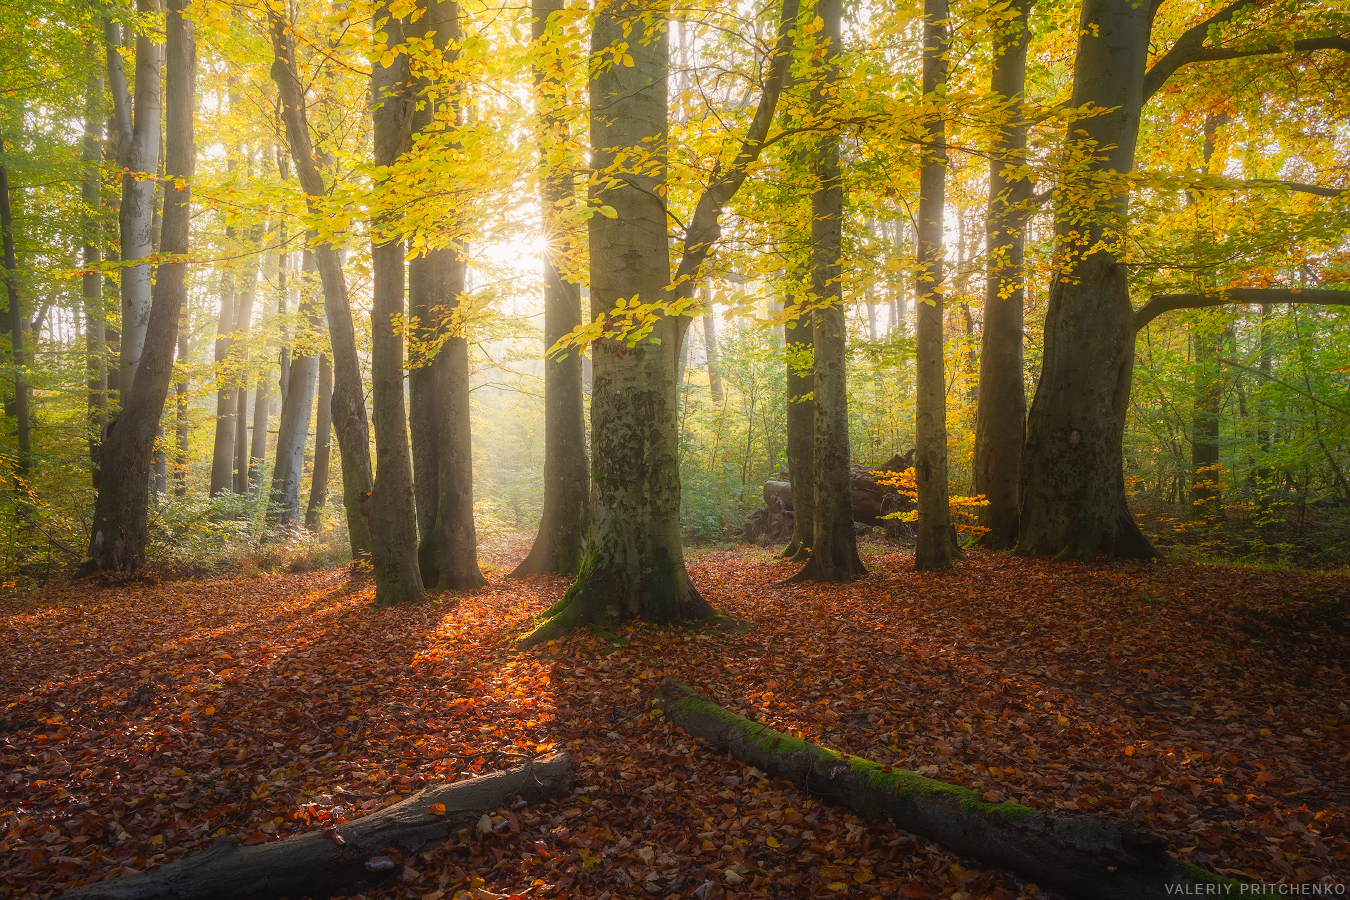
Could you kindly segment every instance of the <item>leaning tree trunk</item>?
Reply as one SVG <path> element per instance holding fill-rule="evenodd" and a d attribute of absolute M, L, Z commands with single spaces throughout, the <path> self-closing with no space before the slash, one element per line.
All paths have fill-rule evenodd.
<path fill-rule="evenodd" d="M 801 313 L 801 298 L 793 305 L 800 311 L 785 327 L 786 387 L 787 400 L 786 419 L 786 445 L 794 515 L 792 536 L 782 554 L 787 560 L 804 562 L 808 559 L 814 538 L 814 477 L 813 454 L 815 413 L 813 363 L 813 349 L 814 339 L 812 318 L 809 312 Z"/>
<path fill-rule="evenodd" d="M 539 58 L 534 70 L 535 92 L 540 112 L 537 137 L 541 156 L 539 198 L 545 234 L 549 236 L 544 248 L 544 379 L 545 435 L 543 501 L 539 531 L 529 554 L 512 573 L 512 577 L 543 573 L 576 574 L 583 563 L 586 539 L 588 482 L 582 377 L 582 348 L 572 348 L 560 356 L 546 352 L 581 323 L 580 286 L 561 271 L 555 245 L 564 239 L 562 211 L 571 203 L 573 192 L 571 171 L 556 158 L 571 136 L 566 119 L 566 94 L 556 75 L 555 59 L 565 53 L 565 44 L 555 14 L 565 9 L 562 0 L 532 0 L 532 35 Z"/>
<path fill-rule="evenodd" d="M 391 221 L 373 221 L 372 251 L 371 366 L 377 465 L 375 479 L 367 505 L 377 604 L 382 605 L 421 600 L 425 594 L 417 560 L 417 526 L 403 387 L 404 355 L 403 339 L 394 326 L 405 314 L 405 270 L 403 241 L 392 236 Z M 414 100 L 408 90 L 410 79 L 408 55 L 403 51 L 403 23 L 390 14 L 387 1 L 379 3 L 376 17 L 387 20 L 383 31 L 386 46 L 395 52 L 388 66 L 377 60 L 372 67 L 371 83 L 374 157 L 376 166 L 390 167 L 406 149 Z"/>
<path fill-rule="evenodd" d="M 417 519 L 421 534 L 417 556 L 423 585 L 434 590 L 462 590 L 486 585 L 477 560 L 477 538 L 473 515 L 471 420 L 468 345 L 464 322 L 453 318 L 465 288 L 467 261 L 463 245 L 453 244 L 426 252 L 410 261 L 408 268 L 410 315 L 416 321 L 420 340 L 439 349 L 409 373 L 411 424 Z M 426 0 L 426 11 L 411 28 L 415 37 L 429 40 L 439 60 L 454 61 L 460 41 L 459 4 L 453 0 Z M 450 107 L 459 118 L 457 97 L 447 97 L 443 76 L 433 68 L 429 76 L 419 71 L 415 83 L 421 107 L 413 111 L 411 124 L 415 134 L 437 127 L 433 106 Z"/>
<path fill-rule="evenodd" d="M 818 138 L 811 161 L 817 185 L 812 194 L 810 273 L 812 301 L 814 426 L 812 455 L 813 527 L 809 557 L 792 581 L 848 581 L 866 572 L 858 554 L 856 532 L 853 521 L 847 405 L 846 358 L 847 326 L 843 302 L 841 255 L 844 200 L 840 163 L 840 133 L 834 129 Z M 813 106 L 821 113 L 827 109 L 839 78 L 837 57 L 841 44 L 842 3 L 838 0 L 817 0 L 815 12 L 824 25 L 817 35 L 829 56 L 812 92 Z"/>
<path fill-rule="evenodd" d="M 553 610 L 554 616 L 525 639 L 527 644 L 547 640 L 580 623 L 637 619 L 664 624 L 711 615 L 712 609 L 693 586 L 685 568 L 681 539 L 675 371 L 680 338 L 676 318 L 659 313 L 649 336 L 630 345 L 623 336 L 608 335 L 593 343 L 591 540 L 588 555 L 575 584 Z M 590 83 L 592 167 L 605 173 L 622 166 L 625 176 L 592 187 L 592 204 L 612 206 L 616 217 L 594 216 L 589 220 L 591 315 L 610 316 L 619 300 L 664 301 L 671 281 L 664 195 L 666 172 L 668 41 L 664 7 L 645 0 L 622 0 L 597 12 L 592 37 L 593 60 L 625 43 L 634 65 L 594 65 Z"/>
<path fill-rule="evenodd" d="M 158 265 L 144 351 L 129 393 L 124 395 L 122 412 L 109 432 L 102 449 L 102 478 L 95 505 L 87 562 L 81 568 L 85 574 L 98 569 L 133 570 L 143 564 L 147 539 L 148 492 L 146 488 L 154 435 L 160 419 L 172 374 L 180 310 L 186 294 L 186 264 L 190 219 L 190 188 L 195 156 L 193 126 L 196 61 L 192 28 L 184 13 L 187 0 L 170 0 L 166 18 L 167 96 L 166 192 L 160 248 L 169 261 Z"/>
<path fill-rule="evenodd" d="M 1042 370 L 1029 415 L 1023 474 L 1023 498 L 1017 552 L 1026 555 L 1054 555 L 1056 559 L 1092 559 L 1099 552 L 1120 558 L 1148 558 L 1157 554 L 1135 524 L 1127 505 L 1122 464 L 1122 444 L 1133 364 L 1134 330 L 1122 244 L 1127 221 L 1128 175 L 1132 171 L 1142 105 L 1152 7 L 1127 0 L 1084 0 L 1074 70 L 1073 108 L 1090 105 L 1104 111 L 1071 123 L 1063 146 L 1085 184 L 1068 184 L 1060 192 L 1056 212 L 1056 250 L 1060 269 L 1052 279 L 1046 319 Z"/>
<path fill-rule="evenodd" d="M 393 847 L 410 860 L 425 847 L 442 843 L 463 828 L 474 828 L 482 817 L 501 808 L 515 795 L 531 803 L 560 798 L 570 790 L 574 768 L 567 754 L 560 753 L 510 769 L 426 788 L 407 799 L 372 814 L 325 830 L 316 830 L 277 841 L 242 846 L 232 839 L 221 840 L 203 852 L 187 855 L 158 868 L 73 888 L 59 896 L 64 900 L 270 900 L 277 898 L 343 896 L 377 887 L 384 878 L 369 861 L 376 858 L 388 859 L 387 849 Z"/>
<path fill-rule="evenodd" d="M 300 526 L 299 497 L 303 473 L 303 462 L 319 364 L 317 353 L 311 352 L 293 357 L 290 366 L 289 386 L 282 403 L 270 496 L 275 525 L 292 530 Z M 315 317 L 306 280 L 312 280 L 315 256 L 306 249 L 303 259 L 301 285 L 301 310 L 311 320 Z"/>
<path fill-rule="evenodd" d="M 989 170 L 988 216 L 986 226 L 986 285 L 976 414 L 973 469 L 975 492 L 984 495 L 987 505 L 979 508 L 978 524 L 986 529 L 980 544 L 999 551 L 1009 549 L 1016 543 L 1020 501 L 1020 483 L 1026 422 L 1026 405 L 1023 377 L 1024 248 L 1030 181 L 1022 172 L 1026 159 L 1027 125 L 1021 110 L 1025 92 L 1027 47 L 1029 40 L 1029 0 L 1013 0 L 1011 21 L 998 27 L 995 37 L 991 92 L 1003 106 L 1002 119 L 995 132 Z"/>
<path fill-rule="evenodd" d="M 305 529 L 316 534 L 320 529 L 322 512 L 327 503 L 332 425 L 331 412 L 333 389 L 332 370 L 327 355 L 320 355 L 319 366 L 314 457 L 310 492 L 305 515 Z"/>
<path fill-rule="evenodd" d="M 705 700 L 682 683 L 668 678 L 661 683 L 654 701 L 670 724 L 729 753 L 740 761 L 849 809 L 865 821 L 888 820 L 899 828 L 937 842 L 951 850 L 1088 900 L 1154 900 L 1171 895 L 1235 895 L 1240 884 L 1172 858 L 1164 836 L 1105 816 L 1054 814 L 1008 802 L 988 803 L 972 790 L 827 749 L 741 717 Z"/>
<path fill-rule="evenodd" d="M 929 114 L 921 156 L 919 212 L 916 233 L 916 446 L 915 479 L 917 490 L 917 514 L 915 568 L 920 571 L 941 570 L 952 566 L 950 507 L 948 497 L 946 412 L 943 333 L 943 242 L 946 166 L 947 162 L 945 112 L 937 107 Z M 925 0 L 922 86 L 925 99 L 936 106 L 944 102 L 947 76 L 948 24 L 948 0 Z"/>
<path fill-rule="evenodd" d="M 91 463 L 97 464 L 98 438 L 107 422 L 108 402 L 108 359 L 106 349 L 106 312 L 104 308 L 102 260 L 103 222 L 103 205 L 100 163 L 103 154 L 100 144 L 102 98 L 105 84 L 101 75 L 93 75 L 88 79 L 82 162 L 81 198 L 84 207 L 82 295 L 85 318 L 86 362 Z"/>
<path fill-rule="evenodd" d="M 119 389 L 123 394 L 130 389 L 145 346 L 152 292 L 151 266 L 147 260 L 153 250 L 156 189 L 161 135 L 161 48 L 147 31 L 136 34 L 136 69 L 134 108 L 129 93 L 115 41 L 110 41 L 107 51 L 111 90 L 119 129 L 119 165 L 122 170 L 122 199 L 119 214 L 122 271 L 120 275 L 122 308 L 119 377 Z M 160 7 L 154 0 L 138 0 L 137 9 L 140 14 L 155 13 Z M 108 26 L 111 35 L 118 26 Z"/>
<path fill-rule="evenodd" d="M 351 306 L 340 257 L 331 243 L 314 244 L 310 241 L 321 280 L 333 359 L 334 381 L 331 411 L 339 447 L 343 482 L 343 501 L 352 555 L 356 559 L 374 551 L 363 511 L 365 499 L 370 496 L 373 480 L 369 447 L 370 436 Z M 316 154 L 310 137 L 304 95 L 299 79 L 294 46 L 287 22 L 273 12 L 270 21 L 274 60 L 271 71 L 281 99 L 281 114 L 295 170 L 311 210 L 327 193 L 320 167 L 321 157 Z"/>

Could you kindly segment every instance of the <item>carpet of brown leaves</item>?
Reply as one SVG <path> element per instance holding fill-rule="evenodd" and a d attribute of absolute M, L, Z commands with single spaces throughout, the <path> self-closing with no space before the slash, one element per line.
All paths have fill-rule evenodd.
<path fill-rule="evenodd" d="M 429 783 L 507 764 L 509 756 L 460 757 L 492 750 L 531 755 L 567 748 L 579 764 L 579 790 L 563 801 L 497 815 L 493 834 L 468 834 L 418 856 L 370 896 L 448 900 L 460 894 L 553 897 L 1034 897 L 1047 892 L 878 823 L 865 823 L 711 751 L 645 715 L 651 686 L 671 674 L 731 709 L 837 748 L 1027 804 L 1128 817 L 1167 834 L 1183 858 L 1242 879 L 1293 882 L 1338 877 L 1350 869 L 1350 712 L 1347 708 L 1350 578 L 1176 564 L 1053 565 L 973 552 L 950 575 L 914 575 L 907 554 L 878 544 L 863 551 L 872 574 L 850 586 L 779 586 L 793 568 L 756 548 L 717 549 L 691 554 L 690 571 L 707 598 L 739 624 L 704 628 L 624 628 L 616 636 L 586 633 L 521 654 L 508 641 L 566 588 L 563 578 L 503 579 L 529 545 L 517 539 L 486 548 L 491 587 L 410 608 L 372 609 L 370 586 L 335 570 L 219 581 L 63 587 L 0 609 L 0 898 L 50 895 L 67 885 L 156 866 L 225 836 L 264 842 L 378 809 Z"/>

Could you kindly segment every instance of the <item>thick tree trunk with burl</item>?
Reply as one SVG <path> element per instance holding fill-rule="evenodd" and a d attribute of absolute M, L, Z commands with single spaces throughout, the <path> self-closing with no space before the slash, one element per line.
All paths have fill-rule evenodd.
<path fill-rule="evenodd" d="M 134 570 L 143 564 L 147 539 L 148 481 L 153 441 L 166 398 L 172 373 L 181 306 L 185 299 L 190 215 L 190 190 L 195 158 L 193 119 L 195 96 L 196 55 L 192 27 L 183 14 L 187 0 L 170 0 L 166 21 L 167 89 L 166 189 L 161 238 L 161 251 L 172 261 L 161 264 L 157 269 L 145 347 L 130 390 L 124 395 L 122 411 L 111 427 L 103 444 L 100 467 L 103 474 L 95 504 L 88 555 L 80 570 L 83 575 L 99 570 Z"/>
<path fill-rule="evenodd" d="M 1027 125 L 1019 105 L 1024 101 L 1030 0 L 1015 0 L 1010 9 L 1013 19 L 996 27 L 991 92 L 1006 107 L 995 133 L 989 168 L 989 194 L 986 230 L 986 293 L 982 328 L 978 400 L 976 412 L 973 470 L 975 493 L 984 495 L 987 505 L 979 508 L 978 524 L 988 530 L 980 537 L 981 544 L 992 549 L 1009 550 L 1016 543 L 1020 502 L 1020 484 L 1026 421 L 1026 402 L 1023 381 L 1024 246 L 1031 181 L 1022 172 L 1026 159 Z"/>
<path fill-rule="evenodd" d="M 857 552 L 850 484 L 850 451 L 848 427 L 846 364 L 847 327 L 843 305 L 841 256 L 844 201 L 840 161 L 840 133 L 832 130 L 818 138 L 811 163 L 817 183 L 811 197 L 812 214 L 810 260 L 814 417 L 812 455 L 813 495 L 811 547 L 805 565 L 790 581 L 850 582 L 866 571 Z M 841 46 L 842 5 L 839 0 L 817 0 L 816 12 L 824 27 L 817 33 L 828 57 L 812 91 L 813 106 L 822 111 L 832 101 L 839 76 L 836 58 Z"/>
<path fill-rule="evenodd" d="M 827 749 L 753 722 L 711 703 L 674 679 L 664 680 L 653 701 L 669 723 L 773 777 L 789 781 L 868 820 L 885 819 L 904 830 L 939 843 L 951 850 L 1089 900 L 1153 900 L 1173 894 L 1215 893 L 1222 885 L 1234 892 L 1240 885 L 1169 856 L 1165 837 L 1122 821 L 1100 816 L 1054 814 L 1008 802 L 988 803 L 972 790 Z"/>
<path fill-rule="evenodd" d="M 1157 555 L 1128 510 L 1122 467 L 1122 442 L 1133 364 L 1134 326 L 1121 245 L 1127 221 L 1128 175 L 1133 169 L 1152 16 L 1152 7 L 1127 0 L 1086 0 L 1082 9 L 1071 104 L 1076 108 L 1089 104 L 1103 111 L 1072 123 L 1064 141 L 1065 154 L 1094 186 L 1061 191 L 1056 212 L 1056 249 L 1060 270 L 1052 280 L 1046 321 L 1042 370 L 1029 416 L 1022 485 L 1023 495 L 1017 552 L 1026 555 L 1054 555 L 1056 559 L 1092 559 L 1098 552 L 1121 558 L 1147 558 Z"/>
<path fill-rule="evenodd" d="M 576 574 L 583 564 L 586 542 L 588 481 L 582 379 L 582 348 L 572 348 L 560 357 L 546 352 L 581 323 L 580 285 L 568 280 L 557 265 L 553 238 L 544 245 L 544 365 L 545 448 L 542 514 L 538 532 L 530 552 L 512 573 L 513 577 L 544 573 Z M 570 135 L 564 114 L 565 94 L 553 67 L 539 64 L 535 68 L 534 82 L 540 110 L 538 141 L 540 148 L 540 202 L 545 234 L 556 235 L 561 219 L 560 212 L 573 196 L 570 171 L 559 165 L 556 154 Z M 549 19 L 564 8 L 563 0 L 532 0 L 532 36 L 541 59 L 550 59 L 558 53 L 557 22 Z"/>
<path fill-rule="evenodd" d="M 72 889 L 59 896 L 64 900 L 236 900 L 293 897 L 323 897 L 346 894 L 350 888 L 367 891 L 402 871 L 402 867 L 391 862 L 387 847 L 410 859 L 425 848 L 445 841 L 462 828 L 474 828 L 482 816 L 500 808 L 514 795 L 532 803 L 563 797 L 570 790 L 574 769 L 567 754 L 557 754 L 507 770 L 424 789 L 408 799 L 373 814 L 322 831 L 316 830 L 269 843 L 241 846 L 232 839 L 224 839 L 203 852 L 187 855 L 151 871 L 104 880 Z"/>
<path fill-rule="evenodd" d="M 373 487 L 369 424 L 363 392 L 352 310 L 340 257 L 332 244 L 310 244 L 322 284 L 333 364 L 333 397 L 331 405 L 333 428 L 338 440 L 343 481 L 343 503 L 353 558 L 374 552 L 362 508 Z M 270 20 L 274 57 L 271 73 L 281 98 L 281 115 L 296 173 L 311 208 L 327 191 L 310 135 L 304 98 L 298 74 L 294 46 L 287 23 L 275 13 Z"/>
<path fill-rule="evenodd" d="M 921 156 L 919 213 L 916 234 L 916 317 L 917 321 L 915 482 L 917 489 L 916 570 L 929 571 L 948 569 L 952 564 L 951 529 L 947 469 L 946 392 L 944 369 L 943 304 L 943 234 L 947 159 L 945 118 L 940 108 L 929 116 Z M 943 103 L 947 78 L 948 10 L 947 0 L 926 0 L 922 81 L 924 98 L 932 104 Z"/>

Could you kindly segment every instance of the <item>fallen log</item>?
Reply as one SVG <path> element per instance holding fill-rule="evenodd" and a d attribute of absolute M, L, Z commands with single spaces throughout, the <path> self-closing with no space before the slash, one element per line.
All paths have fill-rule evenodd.
<path fill-rule="evenodd" d="M 706 700 L 680 682 L 666 678 L 658 689 L 655 700 L 668 722 L 728 753 L 738 760 L 845 807 L 865 819 L 888 819 L 900 828 L 935 841 L 956 852 L 1090 900 L 1153 900 L 1173 894 L 1188 895 L 1214 890 L 1208 885 L 1239 885 L 1169 856 L 1164 836 L 1103 816 L 1057 815 L 1011 803 L 988 803 L 971 790 L 833 751 L 790 736 L 740 717 Z"/>
<path fill-rule="evenodd" d="M 569 790 L 573 767 L 568 754 L 557 754 L 504 771 L 423 790 L 410 798 L 371 815 L 322 831 L 314 831 L 280 840 L 245 847 L 228 838 L 205 850 L 144 873 L 108 879 L 67 890 L 61 900 L 232 900 L 236 898 L 326 897 L 362 882 L 368 887 L 402 871 L 401 863 L 385 848 L 395 848 L 408 859 L 426 845 L 445 839 L 461 828 L 474 826 L 483 815 L 497 809 L 513 794 L 532 802 L 559 796 Z"/>

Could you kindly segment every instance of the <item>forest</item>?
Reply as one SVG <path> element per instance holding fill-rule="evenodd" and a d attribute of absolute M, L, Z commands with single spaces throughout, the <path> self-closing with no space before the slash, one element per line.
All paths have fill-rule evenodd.
<path fill-rule="evenodd" d="M 1183 894 L 1343 894 L 1350 865 L 1347 670 L 1350 627 L 1350 8 L 1332 0 L 771 0 L 728 7 L 638 0 L 359 0 L 310 6 L 281 0 L 40 0 L 0 8 L 0 216 L 7 316 L 0 323 L 0 897 L 721 897 L 1148 898 Z"/>

